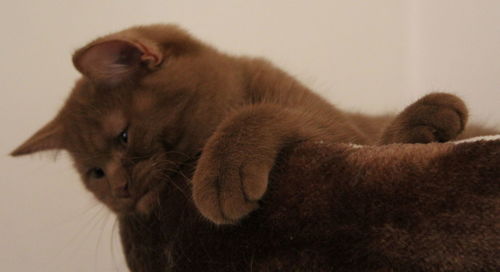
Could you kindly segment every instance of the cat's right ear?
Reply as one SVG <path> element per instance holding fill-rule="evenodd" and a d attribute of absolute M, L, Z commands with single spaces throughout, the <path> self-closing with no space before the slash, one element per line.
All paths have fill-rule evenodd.
<path fill-rule="evenodd" d="M 12 152 L 11 151 L 11 156 L 17 156 L 30 154 L 41 151 L 57 149 L 63 149 L 63 131 L 62 127 L 57 119 L 55 119 L 47 124 L 39 130 L 32 136 L 21 145 Z"/>
<path fill-rule="evenodd" d="M 73 57 L 74 66 L 85 76 L 91 80 L 100 84 L 111 85 L 115 85 L 128 80 L 133 79 L 137 76 L 157 69 L 163 61 L 163 55 L 156 44 L 147 40 L 142 41 L 123 38 L 112 38 L 94 42 L 76 51 Z"/>

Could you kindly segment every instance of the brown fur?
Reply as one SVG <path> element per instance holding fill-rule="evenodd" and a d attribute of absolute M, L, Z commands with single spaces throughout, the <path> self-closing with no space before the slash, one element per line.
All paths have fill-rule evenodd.
<path fill-rule="evenodd" d="M 467 118 L 467 109 L 460 99 L 450 94 L 439 93 L 428 95 L 410 106 L 394 119 L 355 115 L 342 112 L 319 97 L 281 70 L 262 59 L 229 56 L 197 40 L 175 26 L 165 25 L 152 25 L 132 28 L 97 39 L 75 53 L 73 59 L 75 66 L 83 75 L 55 119 L 15 150 L 12 155 L 21 155 L 49 149 L 65 149 L 70 153 L 86 187 L 120 217 L 124 245 L 130 267 L 136 271 L 158 271 L 149 267 L 173 264 L 180 270 L 185 266 L 188 272 L 189 263 L 176 263 L 182 250 L 190 250 L 188 245 L 179 252 L 176 242 L 152 237 L 144 238 L 139 221 L 145 220 L 151 229 L 158 228 L 155 232 L 173 235 L 181 228 L 192 227 L 194 232 L 209 232 L 199 236 L 200 241 L 207 238 L 207 243 L 219 235 L 218 230 L 208 227 L 209 223 L 198 219 L 197 212 L 216 224 L 230 224 L 238 222 L 260 206 L 259 202 L 267 195 L 269 175 L 280 152 L 285 148 L 302 141 L 320 140 L 332 143 L 349 142 L 363 144 L 447 141 L 454 138 L 464 129 Z M 154 254 L 141 252 L 154 249 L 158 251 Z M 230 258 L 231 253 L 219 248 Z M 168 219 L 171 224 L 167 225 L 161 220 Z M 182 237 L 182 243 L 191 243 Z M 180 235 L 192 235 L 181 231 Z M 199 260 L 204 264 L 211 260 Z M 190 172 L 194 162 L 197 166 Z"/>

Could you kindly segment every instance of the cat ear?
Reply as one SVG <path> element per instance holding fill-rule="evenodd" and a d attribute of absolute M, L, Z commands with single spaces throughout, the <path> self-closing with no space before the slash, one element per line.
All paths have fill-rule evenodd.
<path fill-rule="evenodd" d="M 96 82 L 113 85 L 124 81 L 143 72 L 151 71 L 158 67 L 163 61 L 163 56 L 160 50 L 153 42 L 147 40 L 139 41 L 119 38 L 117 39 L 109 39 L 92 43 L 81 49 L 76 51 L 73 57 L 73 62 L 75 66 L 83 75 Z"/>
<path fill-rule="evenodd" d="M 62 127 L 59 122 L 55 119 L 47 124 L 38 131 L 31 137 L 20 146 L 14 150 L 10 155 L 15 156 L 25 155 L 41 151 L 49 150 L 54 149 L 63 149 L 62 138 Z"/>

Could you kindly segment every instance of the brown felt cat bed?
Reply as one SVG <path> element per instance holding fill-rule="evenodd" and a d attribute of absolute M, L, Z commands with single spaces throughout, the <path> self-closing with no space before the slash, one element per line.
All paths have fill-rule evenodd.
<path fill-rule="evenodd" d="M 143 224 L 132 223 L 139 218 L 124 218 L 125 225 L 133 226 L 122 230 L 125 237 L 147 241 L 152 232 L 163 230 L 165 240 L 159 245 L 169 240 L 171 252 L 167 254 L 178 271 L 500 271 L 500 137 L 489 137 L 459 143 L 395 144 L 384 146 L 359 146 L 344 144 L 328 144 L 321 142 L 305 142 L 283 151 L 278 163 L 272 172 L 268 190 L 259 208 L 237 225 L 217 227 L 203 219 L 190 216 L 194 208 L 160 216 L 160 222 Z M 163 266 L 170 261 L 163 257 L 152 263 L 150 268 Z M 175 205 L 183 199 L 172 196 L 161 205 Z M 144 250 L 136 247 L 128 247 L 125 242 L 125 252 Z"/>

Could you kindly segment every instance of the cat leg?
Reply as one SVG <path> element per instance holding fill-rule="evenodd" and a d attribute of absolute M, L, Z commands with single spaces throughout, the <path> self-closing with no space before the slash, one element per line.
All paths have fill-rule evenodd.
<path fill-rule="evenodd" d="M 391 114 L 377 115 L 372 115 L 364 114 L 356 112 L 356 113 L 347 112 L 345 115 L 352 124 L 362 132 L 367 140 L 364 144 L 376 144 L 380 138 L 383 132 L 383 128 L 387 127 L 394 119 L 395 115 Z"/>
<path fill-rule="evenodd" d="M 463 131 L 467 121 L 468 114 L 467 107 L 461 99 L 453 95 L 445 93 L 432 93 L 423 97 L 403 110 L 389 125 L 384 131 L 379 141 L 381 144 L 398 143 L 416 143 L 445 142 L 454 139 Z"/>
<path fill-rule="evenodd" d="M 312 123 L 313 118 L 308 118 L 305 114 L 273 105 L 261 104 L 243 108 L 223 122 L 209 139 L 204 147 L 192 180 L 193 200 L 202 215 L 217 224 L 229 224 L 234 223 L 258 207 L 258 202 L 266 192 L 268 183 L 268 177 L 279 151 L 286 145 L 305 139 L 310 135 L 321 135 L 321 131 L 316 131 Z"/>

